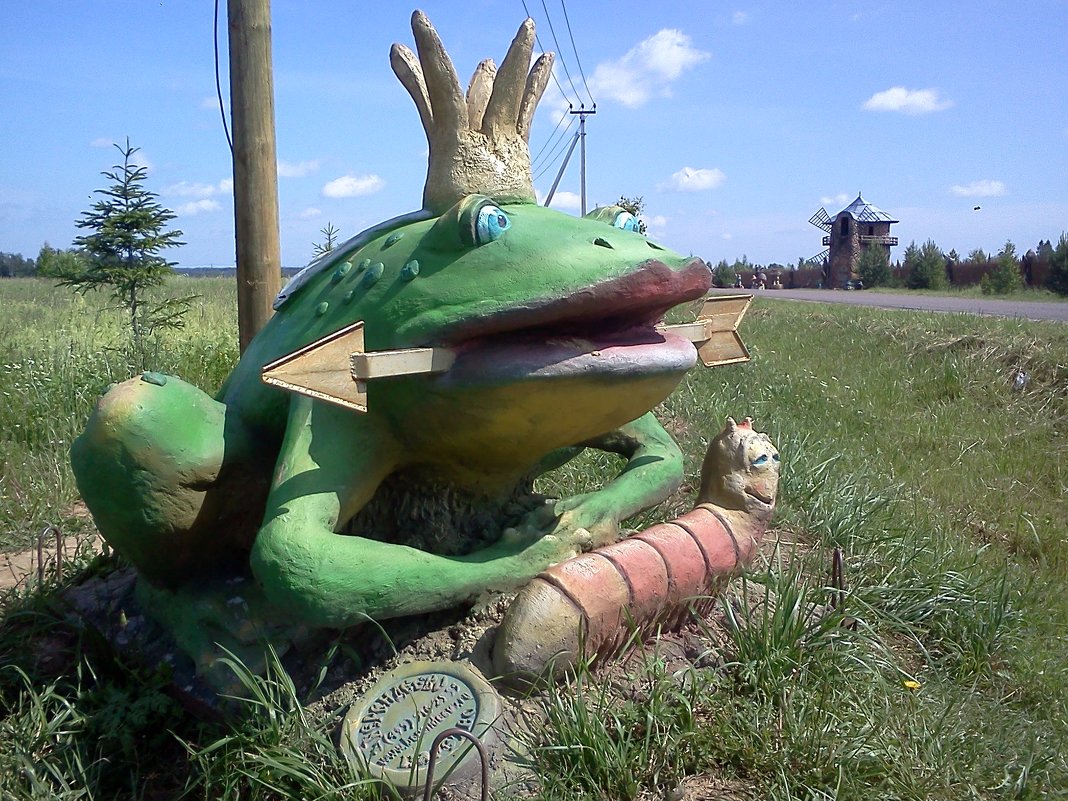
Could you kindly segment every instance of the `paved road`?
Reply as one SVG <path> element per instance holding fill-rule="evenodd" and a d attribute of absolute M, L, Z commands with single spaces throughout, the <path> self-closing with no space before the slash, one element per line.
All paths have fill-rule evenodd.
<path fill-rule="evenodd" d="M 1033 302 L 972 298 L 944 297 L 914 294 L 888 294 L 879 292 L 809 289 L 760 290 L 752 294 L 768 299 L 849 304 L 884 308 L 974 314 L 1047 321 L 1068 322 L 1068 303 L 1048 302 Z M 725 289 L 712 289 L 713 294 L 735 294 L 747 290 Z"/>

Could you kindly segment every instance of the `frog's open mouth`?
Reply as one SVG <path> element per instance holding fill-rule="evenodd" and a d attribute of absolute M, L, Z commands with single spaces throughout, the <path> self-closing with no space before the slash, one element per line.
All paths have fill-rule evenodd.
<path fill-rule="evenodd" d="M 705 296 L 712 276 L 704 262 L 696 258 L 680 269 L 672 269 L 658 260 L 650 260 L 624 276 L 570 293 L 564 297 L 462 321 L 442 333 L 443 344 L 457 352 L 457 361 L 443 378 L 465 382 L 506 378 L 545 377 L 585 374 L 646 375 L 661 372 L 685 372 L 696 363 L 696 350 L 690 341 L 655 328 L 668 310 L 679 304 Z"/>

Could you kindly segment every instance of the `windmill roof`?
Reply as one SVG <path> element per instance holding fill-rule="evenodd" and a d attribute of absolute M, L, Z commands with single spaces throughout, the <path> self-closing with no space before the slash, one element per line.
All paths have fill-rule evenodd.
<path fill-rule="evenodd" d="M 877 222 L 896 223 L 900 221 L 895 219 L 890 215 L 867 201 L 859 193 L 857 198 L 837 215 L 848 214 L 857 222 L 865 222 L 870 223 Z"/>

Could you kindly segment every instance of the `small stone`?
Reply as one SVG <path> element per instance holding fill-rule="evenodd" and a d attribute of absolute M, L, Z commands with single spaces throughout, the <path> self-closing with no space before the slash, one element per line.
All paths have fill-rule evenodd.
<path fill-rule="evenodd" d="M 352 264 L 348 262 L 344 262 L 334 272 L 331 279 L 334 284 L 338 283 L 352 270 Z"/>
<path fill-rule="evenodd" d="M 402 269 L 400 276 L 403 280 L 409 281 L 414 279 L 419 274 L 420 266 L 418 260 L 413 259 L 405 264 L 405 265 Z"/>
<path fill-rule="evenodd" d="M 360 284 L 365 288 L 373 286 L 382 276 L 384 271 L 384 266 L 382 262 L 377 262 L 368 267 Z"/>
<path fill-rule="evenodd" d="M 343 303 L 347 303 L 351 302 L 356 295 L 356 290 L 349 290 L 345 295 L 343 299 Z"/>
<path fill-rule="evenodd" d="M 326 301 L 321 301 L 317 306 L 315 312 L 317 316 L 322 316 L 328 311 L 329 307 L 329 303 Z"/>
<path fill-rule="evenodd" d="M 356 265 L 357 272 L 362 272 L 368 268 L 371 264 L 371 260 L 368 258 L 364 258 Z"/>
<path fill-rule="evenodd" d="M 383 244 L 383 249 L 389 248 L 401 239 L 403 238 L 405 232 L 399 231 L 395 232 L 387 237 Z"/>
<path fill-rule="evenodd" d="M 152 371 L 147 371 L 142 373 L 141 378 L 143 382 L 159 386 L 165 386 L 167 382 L 167 376 L 161 373 Z"/>

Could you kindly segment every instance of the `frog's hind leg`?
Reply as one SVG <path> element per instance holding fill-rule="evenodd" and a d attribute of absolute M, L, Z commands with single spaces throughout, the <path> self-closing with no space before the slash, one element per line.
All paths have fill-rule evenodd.
<path fill-rule="evenodd" d="M 262 461 L 257 478 L 255 453 L 236 421 L 227 420 L 227 408 L 190 384 L 174 377 L 148 373 L 115 386 L 98 401 L 84 432 L 72 443 L 71 458 L 77 485 L 104 539 L 153 583 L 172 587 L 190 578 L 230 566 L 245 556 L 260 518 L 269 478 L 270 457 Z"/>

